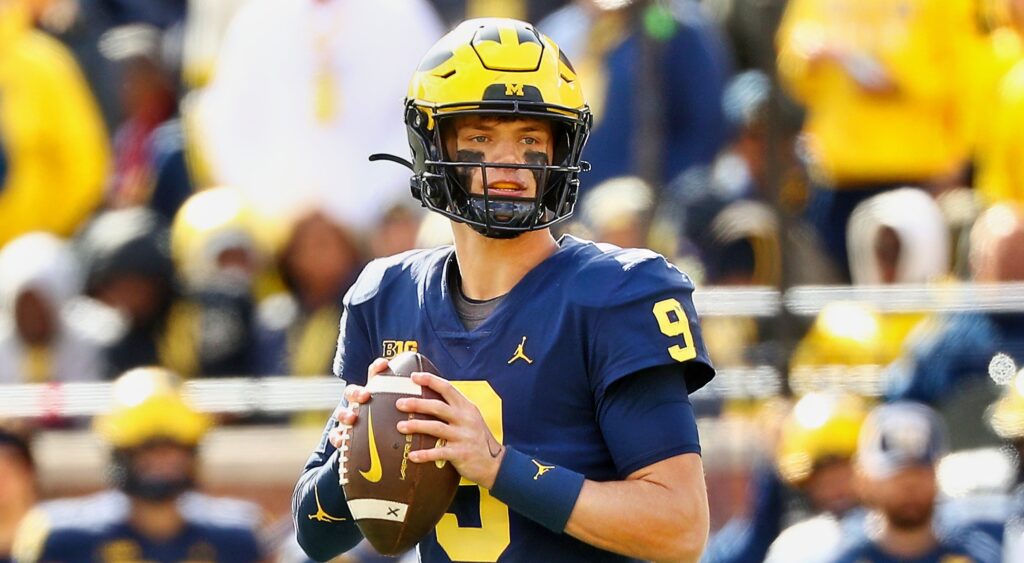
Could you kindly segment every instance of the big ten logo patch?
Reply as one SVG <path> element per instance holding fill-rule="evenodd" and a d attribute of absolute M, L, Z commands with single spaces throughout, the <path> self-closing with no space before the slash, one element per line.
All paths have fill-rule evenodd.
<path fill-rule="evenodd" d="M 406 352 L 418 352 L 418 345 L 417 341 L 411 340 L 384 340 L 382 343 L 382 356 L 385 358 L 392 358 L 397 355 Z"/>

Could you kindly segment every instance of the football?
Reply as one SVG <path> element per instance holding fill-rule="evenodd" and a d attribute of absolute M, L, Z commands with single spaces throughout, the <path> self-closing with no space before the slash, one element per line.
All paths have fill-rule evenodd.
<path fill-rule="evenodd" d="M 405 435 L 396 430 L 399 420 L 430 417 L 398 411 L 396 401 L 405 396 L 442 399 L 434 390 L 414 384 L 410 377 L 413 372 L 427 372 L 440 375 L 431 361 L 417 352 L 405 352 L 389 360 L 389 369 L 370 379 L 366 387 L 371 396 L 369 401 L 357 407 L 358 417 L 354 425 L 344 432 L 341 460 L 341 481 L 351 513 L 363 535 L 378 552 L 384 555 L 397 555 L 411 548 L 436 525 L 450 505 L 458 487 L 460 476 L 451 464 L 446 462 L 415 463 L 407 459 L 411 451 L 434 448 L 439 439 L 421 434 Z"/>

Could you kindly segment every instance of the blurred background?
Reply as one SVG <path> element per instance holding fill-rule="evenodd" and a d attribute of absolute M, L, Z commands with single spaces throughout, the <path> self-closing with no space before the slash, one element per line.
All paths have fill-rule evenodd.
<path fill-rule="evenodd" d="M 1016 456 L 1024 425 L 1024 265 L 1024 0 L 0 0 L 0 419 L 32 449 L 38 496 L 46 500 L 104 489 L 110 445 L 91 429 L 90 419 L 112 409 L 111 381 L 130 368 L 161 365 L 182 376 L 190 403 L 217 422 L 200 446 L 200 482 L 205 490 L 258 502 L 272 531 L 287 545 L 290 491 L 343 387 L 330 375 L 343 293 L 371 258 L 450 242 L 448 220 L 424 213 L 410 195 L 407 169 L 366 160 L 371 152 L 408 153 L 401 102 L 417 61 L 442 34 L 466 17 L 507 16 L 529 20 L 558 43 L 578 70 L 597 121 L 583 157 L 591 163 L 573 221 L 558 230 L 623 246 L 646 246 L 664 254 L 695 280 L 704 336 L 720 375 L 692 398 L 699 414 L 715 537 L 707 560 L 760 561 L 781 531 L 813 514 L 841 514 L 858 501 L 830 471 L 854 457 L 861 418 L 877 404 L 906 399 L 931 405 L 949 428 L 949 449 L 937 471 L 943 499 L 1010 498 L 1024 476 Z"/>

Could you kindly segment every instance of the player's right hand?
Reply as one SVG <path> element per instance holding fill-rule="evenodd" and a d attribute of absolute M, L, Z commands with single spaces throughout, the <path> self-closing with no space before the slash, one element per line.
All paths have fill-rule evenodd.
<path fill-rule="evenodd" d="M 344 394 L 345 401 L 338 405 L 333 414 L 333 418 L 339 422 L 329 433 L 328 439 L 335 448 L 341 448 L 344 428 L 353 426 L 358 416 L 353 407 L 368 402 L 371 394 L 362 385 L 347 385 Z M 384 358 L 377 358 L 368 368 L 367 381 L 382 372 L 388 370 L 388 360 Z"/>

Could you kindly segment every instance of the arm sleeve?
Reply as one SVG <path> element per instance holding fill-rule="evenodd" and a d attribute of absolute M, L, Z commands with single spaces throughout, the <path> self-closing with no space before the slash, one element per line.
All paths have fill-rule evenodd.
<path fill-rule="evenodd" d="M 317 449 L 309 459 L 293 493 L 292 502 L 292 514 L 298 543 L 309 557 L 317 561 L 326 561 L 353 548 L 363 538 L 350 512 L 339 481 L 338 464 L 338 451 L 328 442 L 328 434 L 338 422 L 332 417 L 328 421 Z"/>
<path fill-rule="evenodd" d="M 648 368 L 620 380 L 611 386 L 598 406 L 598 422 L 620 476 L 625 477 L 646 466 L 685 453 L 701 453 L 696 421 L 685 385 L 685 366 L 666 365 Z"/>
<path fill-rule="evenodd" d="M 352 517 L 339 482 L 339 454 L 328 440 L 329 433 L 338 422 L 332 417 L 328 421 L 317 448 L 308 461 L 293 493 L 292 512 L 298 542 L 307 555 L 318 561 L 326 561 L 354 547 L 362 537 Z M 367 367 L 371 361 L 372 349 L 369 343 L 368 329 L 355 303 L 365 303 L 366 285 L 380 285 L 366 283 L 366 270 L 345 296 L 334 365 L 335 374 L 348 383 L 365 384 Z"/>
<path fill-rule="evenodd" d="M 309 459 L 292 495 L 292 517 L 295 523 L 295 532 L 299 544 L 309 557 L 318 561 L 326 561 L 353 548 L 362 537 L 349 511 L 344 492 L 339 484 L 338 465 L 339 453 L 327 437 L 339 422 L 331 417 L 321 439 Z M 338 338 L 338 348 L 334 358 L 334 374 L 349 384 L 365 385 L 367 381 L 367 367 L 373 358 L 369 327 L 359 306 L 365 306 L 380 288 L 382 269 L 371 263 L 362 273 L 345 295 Z"/>

